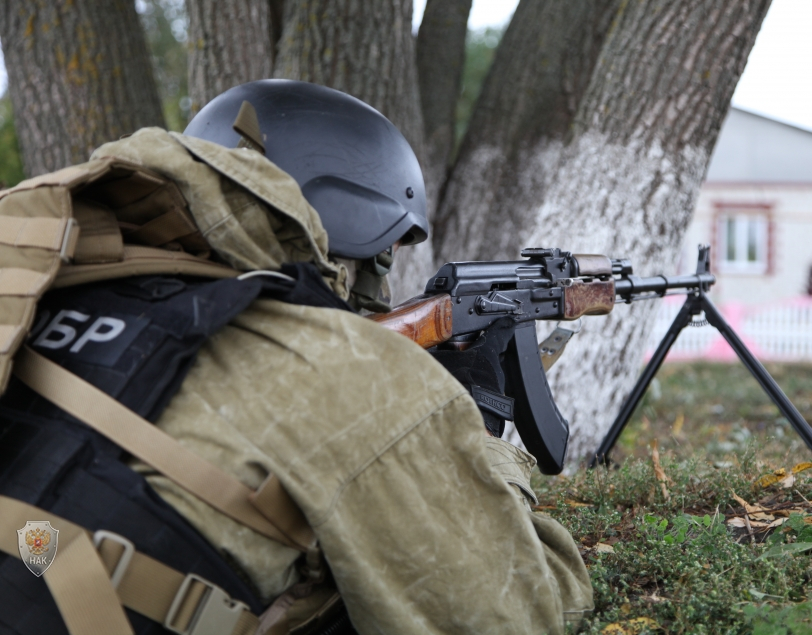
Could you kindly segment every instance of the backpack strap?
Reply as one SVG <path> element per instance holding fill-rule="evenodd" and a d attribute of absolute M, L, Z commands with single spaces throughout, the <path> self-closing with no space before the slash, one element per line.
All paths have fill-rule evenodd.
<path fill-rule="evenodd" d="M 134 635 L 121 605 L 161 624 L 170 631 L 184 635 L 215 633 L 226 635 L 254 635 L 260 620 L 242 603 L 231 599 L 221 588 L 194 574 L 184 574 L 136 550 L 130 540 L 102 529 L 92 534 L 84 528 L 49 512 L 12 498 L 0 496 L 0 550 L 14 557 L 19 553 L 15 541 L 16 529 L 32 518 L 47 518 L 53 528 L 59 531 L 58 554 L 43 576 L 71 635 Z"/>
<path fill-rule="evenodd" d="M 59 556 L 43 574 L 44 578 L 71 635 L 134 635 L 107 573 L 94 548 L 90 538 L 84 529 L 67 521 L 59 520 L 54 528 L 60 532 L 58 548 Z M 27 521 L 33 518 L 57 518 L 48 512 L 14 499 L 0 496 L 0 550 L 13 556 L 19 553 L 16 541 L 17 529 L 26 525 Z"/>
<path fill-rule="evenodd" d="M 112 441 L 221 513 L 267 537 L 304 553 L 316 544 L 316 537 L 301 511 L 275 478 L 269 478 L 256 493 L 232 476 L 189 450 L 173 438 L 94 386 L 25 346 L 17 355 L 14 373 L 30 388 Z"/>

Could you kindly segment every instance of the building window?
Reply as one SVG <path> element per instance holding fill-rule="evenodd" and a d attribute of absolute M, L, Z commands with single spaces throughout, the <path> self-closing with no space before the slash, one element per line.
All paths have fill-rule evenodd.
<path fill-rule="evenodd" d="M 718 217 L 717 235 L 719 239 L 718 259 L 720 272 L 750 274 L 763 274 L 767 272 L 769 261 L 769 220 L 766 213 L 740 212 L 731 211 L 722 212 Z"/>

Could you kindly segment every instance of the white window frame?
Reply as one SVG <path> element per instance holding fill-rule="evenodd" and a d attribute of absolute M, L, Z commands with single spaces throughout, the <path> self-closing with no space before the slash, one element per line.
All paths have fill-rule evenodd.
<path fill-rule="evenodd" d="M 718 241 L 717 262 L 720 273 L 751 275 L 762 275 L 767 273 L 769 268 L 769 215 L 764 211 L 740 210 L 730 209 L 719 212 L 717 219 L 717 235 Z M 729 230 L 729 221 L 733 221 L 733 238 L 735 242 L 732 246 L 733 259 L 730 257 L 728 228 Z M 751 247 L 755 250 L 755 259 L 750 261 Z"/>

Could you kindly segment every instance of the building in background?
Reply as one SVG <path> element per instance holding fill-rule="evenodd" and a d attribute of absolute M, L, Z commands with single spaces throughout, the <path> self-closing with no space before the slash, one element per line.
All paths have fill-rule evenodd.
<path fill-rule="evenodd" d="M 680 270 L 686 272 L 694 268 L 697 243 L 709 243 L 712 247 L 712 271 L 718 278 L 710 296 L 758 357 L 765 360 L 812 361 L 812 183 L 812 132 L 732 107 L 723 126 L 700 194 L 692 223 L 687 232 Z M 710 326 L 702 329 L 687 329 L 675 345 L 671 359 L 687 358 L 734 359 L 733 353 Z M 663 305 L 654 337 L 658 342 L 682 302 L 669 299 Z"/>

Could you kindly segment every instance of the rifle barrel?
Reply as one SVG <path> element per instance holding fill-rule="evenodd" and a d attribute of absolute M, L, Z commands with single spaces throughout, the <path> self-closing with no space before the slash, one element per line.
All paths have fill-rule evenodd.
<path fill-rule="evenodd" d="M 658 293 L 663 295 L 670 289 L 700 289 L 707 290 L 709 286 L 715 283 L 715 276 L 708 273 L 674 276 L 657 276 L 645 278 L 631 275 L 616 279 L 615 286 L 616 296 L 629 301 L 634 296 L 644 293 Z"/>

